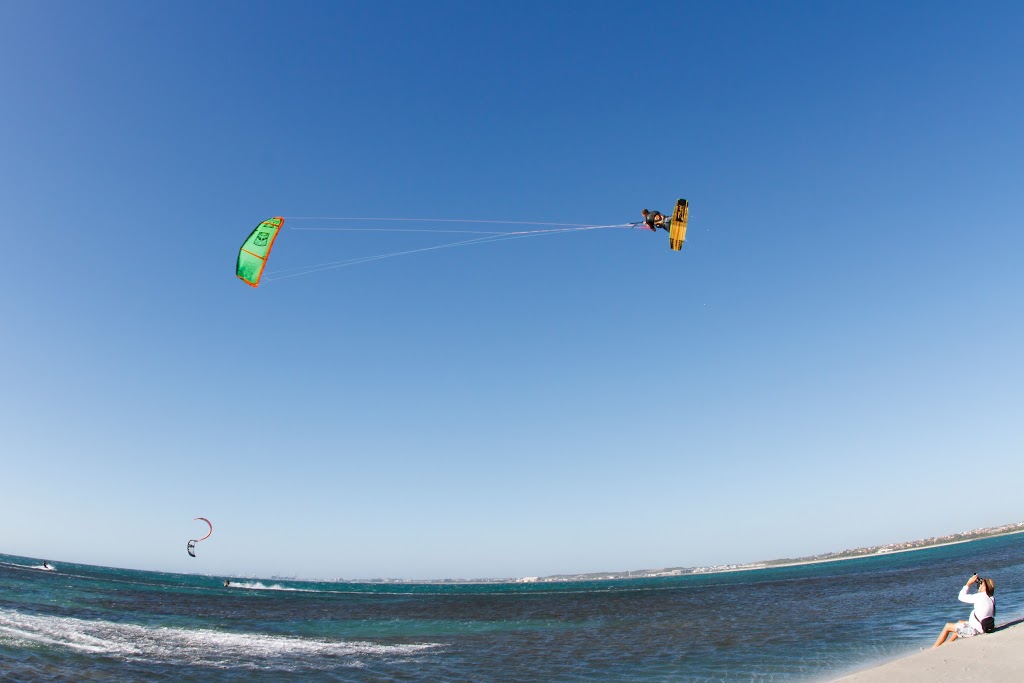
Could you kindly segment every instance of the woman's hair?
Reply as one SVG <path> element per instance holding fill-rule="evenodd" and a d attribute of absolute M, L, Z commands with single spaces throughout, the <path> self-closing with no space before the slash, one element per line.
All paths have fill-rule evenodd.
<path fill-rule="evenodd" d="M 995 588 L 994 584 L 994 580 L 990 578 L 984 578 L 980 579 L 983 588 L 985 592 L 989 597 L 994 596 Z"/>

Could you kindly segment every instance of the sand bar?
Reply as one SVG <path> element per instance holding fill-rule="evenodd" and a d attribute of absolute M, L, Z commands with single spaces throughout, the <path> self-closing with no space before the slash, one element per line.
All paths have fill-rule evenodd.
<path fill-rule="evenodd" d="M 991 683 L 1018 683 L 1024 680 L 1024 630 L 1023 619 L 1002 626 L 994 633 L 948 642 L 936 649 L 927 649 L 885 664 L 836 679 L 844 683 L 877 683 L 895 681 L 902 683 L 929 683 L 939 681 L 971 681 Z M 943 625 L 938 623 L 935 632 L 936 638 Z"/>

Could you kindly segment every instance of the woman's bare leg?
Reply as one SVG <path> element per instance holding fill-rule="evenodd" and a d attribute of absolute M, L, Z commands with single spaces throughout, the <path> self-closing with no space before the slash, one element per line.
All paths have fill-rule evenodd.
<path fill-rule="evenodd" d="M 938 637 L 933 646 L 933 649 L 938 647 L 943 644 L 948 636 L 953 636 L 948 640 L 951 642 L 958 638 L 956 631 L 957 623 L 947 623 Z"/>

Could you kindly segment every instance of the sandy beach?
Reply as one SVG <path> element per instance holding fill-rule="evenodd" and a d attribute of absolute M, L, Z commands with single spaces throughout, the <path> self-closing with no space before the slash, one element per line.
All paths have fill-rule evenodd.
<path fill-rule="evenodd" d="M 836 679 L 844 683 L 870 683 L 888 681 L 899 681 L 903 683 L 920 683 L 940 681 L 972 681 L 992 683 L 1009 683 L 1024 680 L 1024 620 L 1018 620 L 1002 626 L 994 633 L 953 641 L 935 649 L 928 649 L 885 664 Z M 941 631 L 942 624 L 937 624 L 935 636 Z"/>

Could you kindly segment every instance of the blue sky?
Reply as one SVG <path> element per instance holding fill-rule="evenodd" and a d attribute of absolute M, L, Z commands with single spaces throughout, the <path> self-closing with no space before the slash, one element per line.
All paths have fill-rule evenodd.
<path fill-rule="evenodd" d="M 0 552 L 116 566 L 202 572 L 420 578 L 511 576 L 753 561 L 910 539 L 1020 520 L 1022 364 L 1020 199 L 1024 169 L 1020 35 L 1024 12 L 1017 3 L 988 3 L 983 11 L 955 3 L 534 3 L 258 3 L 0 2 L 0 31 L 8 58 L 0 66 L 0 199 L 6 219 L 0 270 L 0 442 L 4 463 Z M 618 224 L 638 220 L 641 207 L 669 209 L 677 196 L 692 202 L 688 243 L 673 254 L 664 235 L 615 228 L 434 250 L 245 287 L 233 275 L 236 250 L 255 224 L 270 216 L 428 218 Z M 488 230 L 496 225 L 305 221 L 288 218 L 267 270 L 268 279 L 294 268 L 457 241 L 437 229 Z M 212 519 L 215 534 L 189 559 L 183 545 L 202 531 L 199 515 Z M 423 232 L 308 230 L 319 227 L 404 228 Z"/>

